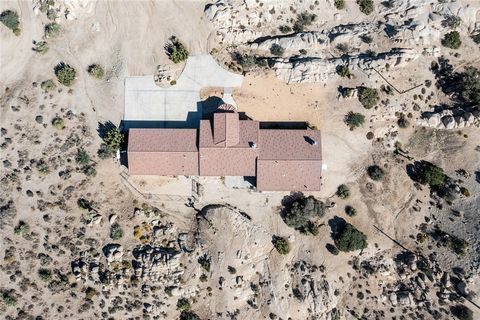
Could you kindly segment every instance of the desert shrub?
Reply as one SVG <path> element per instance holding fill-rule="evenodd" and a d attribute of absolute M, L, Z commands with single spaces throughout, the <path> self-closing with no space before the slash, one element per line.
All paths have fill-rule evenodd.
<path fill-rule="evenodd" d="M 343 0 L 334 0 L 334 5 L 336 9 L 341 10 L 345 8 L 345 1 Z"/>
<path fill-rule="evenodd" d="M 97 79 L 101 79 L 103 78 L 105 73 L 104 69 L 101 65 L 97 64 L 93 64 L 88 67 L 88 74 Z"/>
<path fill-rule="evenodd" d="M 251 55 L 247 55 L 237 54 L 234 58 L 242 67 L 244 71 L 248 71 L 252 69 L 256 64 L 257 62 L 255 56 Z"/>
<path fill-rule="evenodd" d="M 373 0 L 357 0 L 357 3 L 361 12 L 367 15 L 371 14 L 374 10 L 374 5 Z"/>
<path fill-rule="evenodd" d="M 232 267 L 233 266 L 228 266 L 227 269 L 230 274 L 236 274 L 237 271 L 236 268 Z"/>
<path fill-rule="evenodd" d="M 415 163 L 413 175 L 415 180 L 422 184 L 427 184 L 432 187 L 439 187 L 444 185 L 446 181 L 447 177 L 444 172 L 443 169 L 429 162 L 425 161 L 420 161 Z"/>
<path fill-rule="evenodd" d="M 283 212 L 282 217 L 284 221 L 288 226 L 293 228 L 305 234 L 310 234 L 314 235 L 318 234 L 318 229 L 315 225 L 311 220 L 315 218 L 318 218 L 323 216 L 325 212 L 325 204 L 312 196 L 306 197 L 302 196 L 302 197 L 292 202 L 285 207 Z"/>
<path fill-rule="evenodd" d="M 88 287 L 85 292 L 85 298 L 88 300 L 92 300 L 96 294 L 96 290 L 94 288 L 90 287 Z"/>
<path fill-rule="evenodd" d="M 307 50 L 303 49 L 301 49 L 300 48 L 299 53 L 303 55 L 307 55 Z"/>
<path fill-rule="evenodd" d="M 82 172 L 87 176 L 91 177 L 95 177 L 97 173 L 97 172 L 94 166 L 92 165 L 87 165 L 82 168 Z"/>
<path fill-rule="evenodd" d="M 4 290 L 2 293 L 2 299 L 6 306 L 15 306 L 17 303 L 17 298 L 15 294 L 14 290 Z"/>
<path fill-rule="evenodd" d="M 298 15 L 293 27 L 294 32 L 303 32 L 305 28 L 311 25 L 315 20 L 317 16 L 314 14 L 305 11 Z"/>
<path fill-rule="evenodd" d="M 455 29 L 460 26 L 461 22 L 461 21 L 460 17 L 453 15 L 448 15 L 443 22 L 444 26 L 448 27 L 452 29 Z"/>
<path fill-rule="evenodd" d="M 76 77 L 76 72 L 74 68 L 69 65 L 62 62 L 61 61 L 54 69 L 56 75 L 60 83 L 66 86 L 70 86 L 72 84 Z"/>
<path fill-rule="evenodd" d="M 359 127 L 364 123 L 365 119 L 364 115 L 351 111 L 344 117 L 344 121 L 347 126 L 349 126 L 350 130 L 354 130 L 355 128 Z"/>
<path fill-rule="evenodd" d="M 371 36 L 364 34 L 366 35 L 361 35 L 360 38 L 364 43 L 369 44 L 373 42 L 373 38 Z"/>
<path fill-rule="evenodd" d="M 13 31 L 14 34 L 18 36 L 18 34 L 19 36 L 21 31 L 19 26 L 20 26 L 19 16 L 18 16 L 17 12 L 10 10 L 5 10 L 7 11 L 3 11 L 0 15 L 0 22 L 2 23 L 8 28 Z"/>
<path fill-rule="evenodd" d="M 80 164 L 88 164 L 90 161 L 90 157 L 86 151 L 82 148 L 81 148 L 77 150 L 77 153 L 75 157 L 75 161 Z"/>
<path fill-rule="evenodd" d="M 100 159 L 106 159 L 112 156 L 112 154 L 109 150 L 106 144 L 104 143 L 102 143 L 99 148 L 97 152 L 97 156 L 98 155 Z"/>
<path fill-rule="evenodd" d="M 480 33 L 477 34 L 472 36 L 473 41 L 477 44 L 480 44 Z"/>
<path fill-rule="evenodd" d="M 280 33 L 281 32 L 285 34 L 286 34 L 292 31 L 292 28 L 290 26 L 286 25 L 283 25 L 279 26 Z"/>
<path fill-rule="evenodd" d="M 20 220 L 17 225 L 14 229 L 14 232 L 16 235 L 23 236 L 27 235 L 30 231 L 30 228 L 28 224 L 22 220 Z"/>
<path fill-rule="evenodd" d="M 379 181 L 383 179 L 385 174 L 383 170 L 377 165 L 372 165 L 367 168 L 367 172 L 370 178 L 375 181 Z"/>
<path fill-rule="evenodd" d="M 469 308 L 464 305 L 454 305 L 456 306 L 452 306 L 451 309 L 450 309 L 453 316 L 460 320 L 474 320 L 473 313 Z"/>
<path fill-rule="evenodd" d="M 124 233 L 122 228 L 121 227 L 118 223 L 115 223 L 111 225 L 110 232 L 110 238 L 113 240 L 118 240 L 122 238 Z"/>
<path fill-rule="evenodd" d="M 57 37 L 60 33 L 60 31 L 61 29 L 59 24 L 55 22 L 52 22 L 45 25 L 44 30 L 44 34 L 46 38 L 53 37 Z"/>
<path fill-rule="evenodd" d="M 200 320 L 200 317 L 192 311 L 190 310 L 188 311 L 182 311 L 180 315 L 179 320 Z"/>
<path fill-rule="evenodd" d="M 344 184 L 342 184 L 338 186 L 336 193 L 337 196 L 343 199 L 345 199 L 349 197 L 350 195 L 350 191 L 348 187 Z"/>
<path fill-rule="evenodd" d="M 188 299 L 184 298 L 180 298 L 177 302 L 176 307 L 177 305 L 177 310 L 178 310 L 182 311 L 180 312 L 189 311 L 191 307 L 189 302 Z"/>
<path fill-rule="evenodd" d="M 347 65 L 340 65 L 336 67 L 336 72 L 339 76 L 344 77 L 348 77 L 348 79 L 351 75 L 351 73 Z"/>
<path fill-rule="evenodd" d="M 49 92 L 55 89 L 56 87 L 56 85 L 52 79 L 47 79 L 49 80 L 42 81 L 40 86 L 43 91 Z"/>
<path fill-rule="evenodd" d="M 358 98 L 363 107 L 367 109 L 371 109 L 373 107 L 377 104 L 379 100 L 379 96 L 378 91 L 379 90 L 362 86 L 358 88 Z"/>
<path fill-rule="evenodd" d="M 332 244 L 328 243 L 327 245 L 326 243 L 326 248 L 331 254 L 335 255 L 335 256 L 339 254 L 339 251 L 337 247 Z"/>
<path fill-rule="evenodd" d="M 272 240 L 272 242 L 275 248 L 280 254 L 284 255 L 288 254 L 290 250 L 288 241 L 285 238 L 277 236 L 274 236 Z"/>
<path fill-rule="evenodd" d="M 189 53 L 186 47 L 174 36 L 173 35 L 170 39 L 170 43 L 168 44 L 166 48 L 167 54 L 169 57 L 174 63 L 178 63 L 184 61 L 188 58 L 189 54 Z"/>
<path fill-rule="evenodd" d="M 210 272 L 211 266 L 211 261 L 210 257 L 208 257 L 205 253 L 204 255 L 199 257 L 198 260 L 197 260 L 200 265 L 205 271 Z"/>
<path fill-rule="evenodd" d="M 460 46 L 462 42 L 461 41 L 460 35 L 458 31 L 452 31 L 448 33 L 447 33 L 441 41 L 442 45 L 445 47 L 452 49 L 458 49 Z"/>
<path fill-rule="evenodd" d="M 357 212 L 357 210 L 353 207 L 349 205 L 348 204 L 345 208 L 345 211 L 347 215 L 351 217 L 356 216 Z"/>
<path fill-rule="evenodd" d="M 406 118 L 406 117 L 402 115 L 403 116 L 400 116 L 397 122 L 398 126 L 401 128 L 405 128 L 409 127 L 410 123 L 409 122 Z"/>
<path fill-rule="evenodd" d="M 65 127 L 64 120 L 60 117 L 55 117 L 52 121 L 52 126 L 59 130 L 63 130 Z"/>
<path fill-rule="evenodd" d="M 33 46 L 32 50 L 38 53 L 42 54 L 46 53 L 49 49 L 48 44 L 46 41 L 40 41 L 38 42 L 34 41 L 34 48 Z"/>
<path fill-rule="evenodd" d="M 37 272 L 40 279 L 45 282 L 50 282 L 52 279 L 52 274 L 50 270 L 49 269 L 41 268 Z"/>
<path fill-rule="evenodd" d="M 43 175 L 45 175 L 49 173 L 50 171 L 50 169 L 48 165 L 44 160 L 41 160 L 36 163 L 36 168 L 39 173 Z"/>
<path fill-rule="evenodd" d="M 276 56 L 282 56 L 284 54 L 285 50 L 283 47 L 277 44 L 272 44 L 271 48 L 270 49 L 271 54 L 272 54 Z"/>
<path fill-rule="evenodd" d="M 347 252 L 352 251 L 363 249 L 367 247 L 367 236 L 353 226 L 352 224 L 346 223 L 340 231 L 336 235 L 334 241 L 337 248 L 341 251 Z"/>

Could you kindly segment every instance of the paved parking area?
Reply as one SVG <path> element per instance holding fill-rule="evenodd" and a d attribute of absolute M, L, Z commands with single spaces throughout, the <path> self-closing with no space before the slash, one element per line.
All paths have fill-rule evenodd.
<path fill-rule="evenodd" d="M 152 121 L 159 122 L 161 126 L 177 126 L 183 121 L 185 126 L 196 125 L 201 117 L 200 90 L 205 87 L 221 87 L 225 88 L 240 87 L 243 81 L 243 76 L 229 72 L 218 65 L 216 61 L 209 55 L 201 55 L 188 58 L 185 67 L 176 84 L 168 88 L 162 88 L 155 85 L 153 75 L 136 77 L 126 77 L 125 84 L 124 120 L 133 122 L 138 121 Z"/>

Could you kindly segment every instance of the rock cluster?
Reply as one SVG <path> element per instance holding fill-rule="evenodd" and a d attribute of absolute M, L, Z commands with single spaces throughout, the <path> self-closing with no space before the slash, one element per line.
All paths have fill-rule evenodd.
<path fill-rule="evenodd" d="M 417 122 L 418 125 L 423 126 L 430 127 L 438 129 L 457 129 L 466 127 L 471 126 L 480 126 L 480 110 L 476 109 L 477 110 L 467 111 L 459 108 L 457 109 L 447 109 L 439 112 L 435 112 L 425 113 L 422 118 L 418 119 Z"/>

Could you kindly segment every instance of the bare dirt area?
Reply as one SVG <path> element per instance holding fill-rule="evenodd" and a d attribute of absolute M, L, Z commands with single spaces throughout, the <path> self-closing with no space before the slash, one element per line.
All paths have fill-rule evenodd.
<path fill-rule="evenodd" d="M 0 2 L 0 319 L 323 319 L 448 319 L 471 320 L 480 318 L 480 218 L 480 192 L 479 27 L 480 7 L 476 1 L 421 0 L 367 1 L 159 1 L 96 1 L 24 0 Z M 129 176 L 124 162 L 127 133 L 118 129 L 124 110 L 125 76 L 148 76 L 181 69 L 186 59 L 184 48 L 190 56 L 210 53 L 224 67 L 245 77 L 242 86 L 232 91 L 237 110 L 256 120 L 268 122 L 304 122 L 322 132 L 322 190 L 310 193 L 260 192 L 240 177 L 185 177 Z M 211 112 L 231 88 L 204 88 L 199 96 Z M 175 78 L 163 77 L 169 87 L 176 86 Z M 173 55 L 175 38 L 182 44 Z"/>

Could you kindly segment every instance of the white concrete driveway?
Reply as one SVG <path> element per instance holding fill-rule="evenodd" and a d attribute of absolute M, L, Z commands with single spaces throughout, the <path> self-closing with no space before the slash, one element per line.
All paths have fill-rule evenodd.
<path fill-rule="evenodd" d="M 127 77 L 125 81 L 125 91 L 124 120 L 129 121 L 147 121 L 178 122 L 186 121 L 189 116 L 189 122 L 198 120 L 201 116 L 201 110 L 198 105 L 200 101 L 200 90 L 205 87 L 221 87 L 225 88 L 240 87 L 243 81 L 243 76 L 229 72 L 218 65 L 216 61 L 209 55 L 200 55 L 188 58 L 184 69 L 175 85 L 168 88 L 163 88 L 156 86 L 152 75 L 136 77 Z"/>

